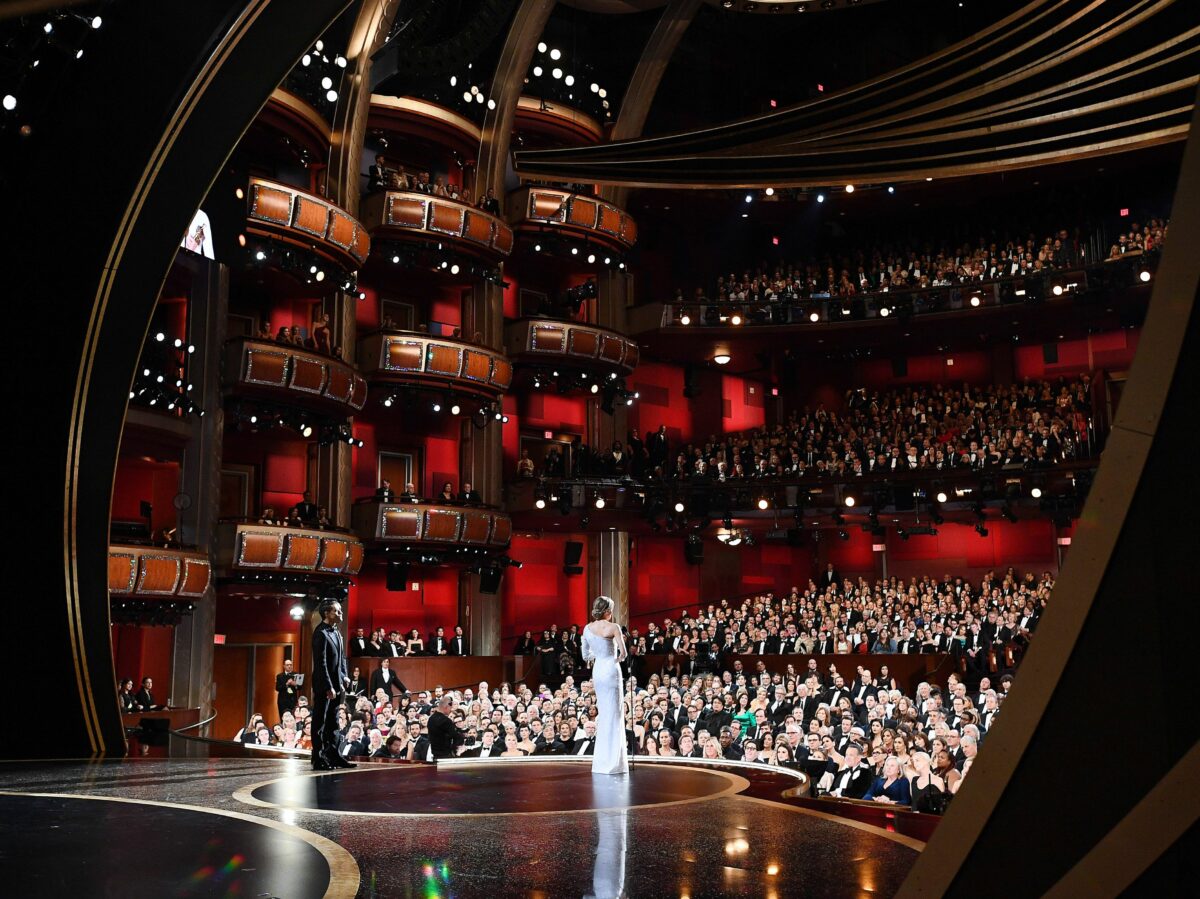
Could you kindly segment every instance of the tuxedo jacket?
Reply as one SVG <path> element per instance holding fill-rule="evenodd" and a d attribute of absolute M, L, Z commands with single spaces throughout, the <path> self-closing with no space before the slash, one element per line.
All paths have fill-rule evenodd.
<path fill-rule="evenodd" d="M 444 650 L 448 650 L 448 643 L 445 637 L 432 636 L 426 643 L 426 649 L 429 654 L 434 655 L 438 655 Z"/>
<path fill-rule="evenodd" d="M 338 629 L 323 622 L 314 631 L 312 640 L 313 690 L 316 695 L 331 689 L 339 693 L 348 677 L 347 664 L 344 645 Z"/>
<path fill-rule="evenodd" d="M 450 758 L 454 757 L 454 747 L 462 744 L 464 738 L 452 720 L 440 711 L 435 710 L 429 718 L 427 727 L 432 754 L 435 759 Z"/>
<path fill-rule="evenodd" d="M 486 758 L 490 758 L 499 757 L 504 750 L 504 746 L 494 742 L 490 750 L 486 750 L 480 745 L 463 753 L 463 757 Z"/>
<path fill-rule="evenodd" d="M 360 657 L 371 656 L 373 653 L 373 648 L 368 640 L 364 637 L 355 636 L 349 640 L 348 656 L 353 657 Z"/>
<path fill-rule="evenodd" d="M 595 738 L 585 738 L 576 741 L 570 755 L 579 756 L 593 756 L 596 742 Z"/>
<path fill-rule="evenodd" d="M 152 693 L 144 688 L 141 688 L 135 696 L 136 703 L 141 706 L 141 710 L 150 710 L 155 704 Z"/>
<path fill-rule="evenodd" d="M 449 639 L 448 654 L 452 656 L 465 656 L 469 654 L 464 637 L 455 636 Z"/>
<path fill-rule="evenodd" d="M 370 697 L 374 697 L 377 690 L 382 689 L 390 699 L 393 691 L 407 692 L 407 689 L 394 670 L 388 669 L 388 676 L 385 681 L 384 669 L 380 668 L 372 672 L 370 683 Z"/>
<path fill-rule="evenodd" d="M 290 685 L 286 684 L 289 678 L 294 681 L 294 675 L 281 672 L 276 676 L 275 689 L 278 695 L 277 702 L 280 710 L 294 710 L 297 704 L 298 690 L 294 683 Z"/>
<path fill-rule="evenodd" d="M 874 779 L 873 773 L 869 766 L 861 763 L 856 767 L 839 769 L 835 774 L 830 792 L 839 791 L 842 798 L 861 799 L 866 793 Z"/>

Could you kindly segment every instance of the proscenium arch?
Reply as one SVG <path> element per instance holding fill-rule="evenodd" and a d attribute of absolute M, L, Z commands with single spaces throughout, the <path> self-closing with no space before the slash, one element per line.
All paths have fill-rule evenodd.
<path fill-rule="evenodd" d="M 106 572 L 113 479 L 130 384 L 160 291 L 183 232 L 236 143 L 293 64 L 349 4 L 351 0 L 310 0 L 302 5 L 275 0 L 178 4 L 136 0 L 110 9 L 102 36 L 30 114 L 36 124 L 11 164 L 12 208 L 26 211 L 26 223 L 14 244 L 18 295 L 29 297 L 20 319 L 27 334 L 54 341 L 23 340 L 18 348 L 19 377 L 33 389 L 8 391 L 16 420 L 36 425 L 43 440 L 21 477 L 40 486 L 26 526 L 39 535 L 22 567 L 34 579 L 36 600 L 22 604 L 22 627 L 37 635 L 38 658 L 31 666 L 14 653 L 3 659 L 13 684 L 36 670 L 47 694 L 64 698 L 56 739 L 39 750 L 44 756 L 85 757 L 125 754 L 126 746 L 116 696 Z M 20 741 L 4 740 L 4 755 L 21 755 Z"/>

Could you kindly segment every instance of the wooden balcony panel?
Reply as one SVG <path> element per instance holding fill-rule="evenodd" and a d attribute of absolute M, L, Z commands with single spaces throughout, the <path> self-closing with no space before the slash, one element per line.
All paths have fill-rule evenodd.
<path fill-rule="evenodd" d="M 358 357 L 359 369 L 374 381 L 462 391 L 489 401 L 497 399 L 511 385 L 512 365 L 503 355 L 486 347 L 464 341 L 412 332 L 379 331 L 367 335 L 360 340 Z"/>
<path fill-rule="evenodd" d="M 559 189 L 529 185 L 511 193 L 508 199 L 509 221 L 517 231 L 561 233 L 623 253 L 636 244 L 638 232 L 636 222 L 628 212 L 596 197 L 582 195 Z"/>
<path fill-rule="evenodd" d="M 537 319 L 524 319 L 511 323 L 506 329 L 506 347 L 509 357 L 517 363 L 551 364 L 557 362 L 603 376 L 614 373 L 620 376 L 629 376 L 637 366 L 640 354 L 636 343 L 618 332 L 581 322 Z"/>
<path fill-rule="evenodd" d="M 251 178 L 249 182 L 246 232 L 314 252 L 345 272 L 357 271 L 369 254 L 370 242 L 366 228 L 346 211 L 325 199 L 289 185 L 260 178 Z"/>
<path fill-rule="evenodd" d="M 353 513 L 354 530 L 362 540 L 387 545 L 401 545 L 405 548 L 441 549 L 463 547 L 501 551 L 511 543 L 512 523 L 507 513 L 490 507 L 420 503 L 387 503 L 368 501 L 356 504 Z"/>
<path fill-rule="evenodd" d="M 257 397 L 335 415 L 349 416 L 362 409 L 367 399 L 367 382 L 350 363 L 300 347 L 249 338 L 234 338 L 226 343 L 224 378 L 226 389 L 231 394 Z"/>
<path fill-rule="evenodd" d="M 192 597 L 202 595 L 208 587 L 211 577 L 211 565 L 207 555 L 195 551 L 151 546 L 114 544 L 110 547 L 108 573 L 109 592 L 113 595 L 146 596 L 179 596 Z"/>
<path fill-rule="evenodd" d="M 363 205 L 364 215 L 373 236 L 393 239 L 434 241 L 491 262 L 499 262 L 511 252 L 513 245 L 512 229 L 505 221 L 472 205 L 444 197 L 438 197 L 418 191 L 401 190 L 378 193 L 366 198 Z"/>
<path fill-rule="evenodd" d="M 227 521 L 218 524 L 217 564 L 223 575 L 227 576 L 255 572 L 265 573 L 276 572 L 284 573 L 303 572 L 314 575 L 355 575 L 361 570 L 363 559 L 363 545 L 355 535 L 344 532 Z"/>

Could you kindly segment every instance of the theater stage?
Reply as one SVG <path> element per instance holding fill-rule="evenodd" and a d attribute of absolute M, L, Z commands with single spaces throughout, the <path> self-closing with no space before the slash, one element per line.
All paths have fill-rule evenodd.
<path fill-rule="evenodd" d="M 301 760 L 184 759 L 0 764 L 0 850 L 6 895 L 350 897 L 419 896 L 645 896 L 887 896 L 895 892 L 924 844 L 896 833 L 788 804 L 786 794 L 797 782 L 785 773 L 751 766 L 642 762 L 626 778 L 593 777 L 587 760 L 459 760 L 437 766 L 364 763 L 350 771 L 315 774 Z"/>

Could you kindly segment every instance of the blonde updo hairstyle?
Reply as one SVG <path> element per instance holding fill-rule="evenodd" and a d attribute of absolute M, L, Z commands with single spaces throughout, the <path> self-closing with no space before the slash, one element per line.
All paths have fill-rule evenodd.
<path fill-rule="evenodd" d="M 604 617 L 605 613 L 609 612 L 613 607 L 609 598 L 605 596 L 598 596 L 593 602 L 591 609 L 591 620 L 600 620 Z"/>

